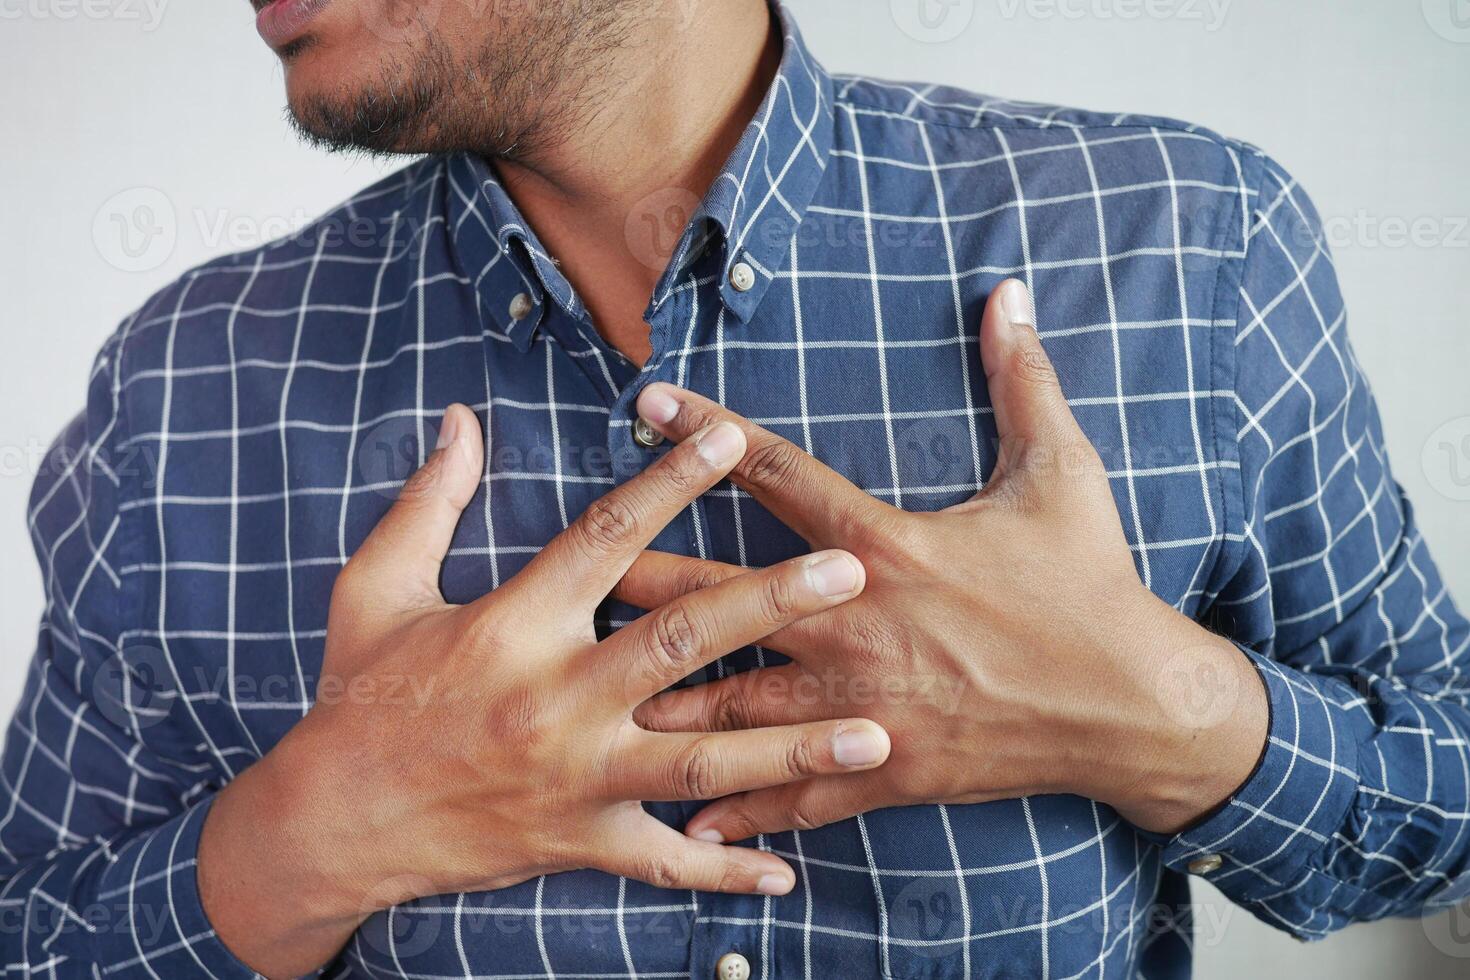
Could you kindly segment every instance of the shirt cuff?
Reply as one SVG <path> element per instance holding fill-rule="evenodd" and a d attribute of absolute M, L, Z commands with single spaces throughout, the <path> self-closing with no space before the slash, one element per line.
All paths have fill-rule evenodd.
<path fill-rule="evenodd" d="M 204 911 L 197 883 L 197 850 L 202 829 L 212 798 L 143 835 L 133 838 L 114 856 L 100 876 L 93 928 L 102 975 L 109 977 L 204 977 L 249 980 L 260 976 L 237 959 L 217 936 Z"/>
<path fill-rule="evenodd" d="M 1246 904 L 1284 901 L 1305 906 L 1317 901 L 1320 888 L 1331 884 L 1321 872 L 1333 835 L 1342 828 L 1358 789 L 1358 752 L 1354 721 L 1340 699 L 1351 701 L 1353 694 L 1340 680 L 1304 675 L 1247 649 L 1241 649 L 1256 667 L 1267 689 L 1270 709 L 1267 744 L 1255 772 L 1222 808 L 1196 826 L 1164 842 L 1163 861 L 1171 869 L 1204 877 L 1234 901 Z"/>

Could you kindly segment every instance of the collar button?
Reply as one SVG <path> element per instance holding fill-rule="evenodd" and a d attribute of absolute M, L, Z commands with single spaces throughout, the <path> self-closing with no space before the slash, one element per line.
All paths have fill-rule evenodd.
<path fill-rule="evenodd" d="M 756 284 L 756 273 L 750 264 L 742 261 L 735 264 L 730 270 L 730 283 L 737 292 L 744 293 L 749 292 Z"/>
<path fill-rule="evenodd" d="M 1200 876 L 1207 876 L 1221 869 L 1223 865 L 1223 857 L 1218 854 L 1210 854 L 1189 862 L 1187 869 L 1191 875 Z"/>
<path fill-rule="evenodd" d="M 519 322 L 527 318 L 534 311 L 534 300 L 526 293 L 522 292 L 516 295 L 512 300 L 509 307 L 509 315 L 513 321 Z"/>

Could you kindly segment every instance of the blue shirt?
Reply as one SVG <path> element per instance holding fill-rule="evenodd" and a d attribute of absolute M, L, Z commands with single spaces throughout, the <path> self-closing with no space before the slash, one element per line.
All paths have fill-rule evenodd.
<path fill-rule="evenodd" d="M 1257 771 L 1223 809 L 1174 839 L 1142 834 L 1104 805 L 1070 796 L 879 811 L 834 826 L 751 841 L 791 860 L 799 883 L 782 899 L 673 892 L 591 871 L 561 874 L 493 893 L 428 898 L 371 918 L 328 972 L 335 977 L 709 976 L 723 953 L 741 952 L 757 977 L 1186 976 L 1190 966 L 1189 869 L 1273 926 L 1308 939 L 1361 920 L 1451 903 L 1470 894 L 1468 636 L 1387 466 L 1376 408 L 1346 336 L 1344 308 L 1316 212 L 1295 180 L 1257 149 L 1175 121 L 1003 101 L 945 88 L 828 75 L 784 18 L 785 57 L 764 105 L 688 226 L 647 310 L 653 357 L 640 369 L 600 340 L 585 307 L 485 163 L 468 155 L 422 159 L 290 239 L 209 263 L 165 289 L 119 327 L 95 363 L 87 406 L 46 460 L 29 511 L 48 598 L 28 685 L 4 746 L 0 908 L 5 968 L 70 976 L 246 976 L 203 914 L 194 876 L 198 833 L 214 793 L 271 749 L 315 698 L 334 576 L 432 446 L 446 404 L 475 406 L 488 432 L 487 471 L 443 569 L 446 598 L 466 602 L 504 583 L 588 504 L 654 458 L 633 439 L 634 396 L 655 378 L 687 386 L 792 439 L 872 494 L 914 511 L 943 508 L 972 496 L 995 464 L 996 436 L 975 338 L 985 298 L 1004 276 L 1024 278 L 1039 298 L 1040 332 L 1079 420 L 1104 457 L 1141 578 L 1156 595 L 1238 642 L 1270 689 L 1270 739 Z M 695 504 L 658 539 L 658 548 L 755 567 L 802 552 L 801 540 L 728 483 Z M 695 681 L 774 659 L 746 649 Z M 652 812 L 677 827 L 698 807 L 658 804 Z M 628 622 L 633 610 L 607 607 L 604 629 Z M 756 273 L 748 291 L 731 282 L 739 262 Z M 1212 700 L 1163 712 L 1226 710 Z"/>

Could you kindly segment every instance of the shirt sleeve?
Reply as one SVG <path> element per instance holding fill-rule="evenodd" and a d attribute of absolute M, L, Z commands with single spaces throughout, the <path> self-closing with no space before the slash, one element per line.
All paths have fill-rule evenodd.
<path fill-rule="evenodd" d="M 102 350 L 90 379 L 87 410 L 68 427 L 43 460 L 27 514 L 44 581 L 45 608 L 22 700 L 8 728 L 0 764 L 3 797 L 0 801 L 0 972 L 61 977 L 254 977 L 215 936 L 203 911 L 196 883 L 196 845 L 214 790 L 209 769 L 156 747 L 172 725 L 163 672 L 170 668 L 157 650 L 129 637 L 128 565 L 137 546 L 121 507 L 129 469 L 147 465 L 118 451 L 124 440 L 117 362 L 121 343 L 115 338 Z"/>
<path fill-rule="evenodd" d="M 1239 437 L 1239 537 L 1223 588 L 1210 610 L 1210 621 L 1252 659 L 1267 687 L 1271 714 L 1268 742 L 1256 773 L 1219 812 L 1166 844 L 1164 861 L 1176 870 L 1193 870 L 1262 919 L 1301 938 L 1316 938 L 1356 921 L 1420 913 L 1470 896 L 1470 652 L 1470 629 L 1449 595 L 1389 467 L 1377 407 L 1347 338 L 1345 308 L 1318 214 L 1295 180 L 1269 158 L 1257 157 L 1259 191 L 1246 213 L 1246 249 L 1239 273 L 1240 303 L 1234 343 Z"/>

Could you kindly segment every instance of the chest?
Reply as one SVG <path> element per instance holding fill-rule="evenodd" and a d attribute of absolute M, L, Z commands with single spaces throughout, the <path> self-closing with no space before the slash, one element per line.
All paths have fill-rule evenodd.
<path fill-rule="evenodd" d="M 830 274 L 777 279 L 750 320 L 731 316 L 711 278 L 692 277 L 650 319 L 652 356 L 641 368 L 600 342 L 588 323 L 549 309 L 526 350 L 495 332 L 464 329 L 477 321 L 473 296 L 427 293 L 423 310 L 367 333 L 333 331 L 308 319 L 290 357 L 245 329 L 230 378 L 177 376 L 169 384 L 177 418 L 223 416 L 209 424 L 229 438 L 172 437 L 157 444 L 155 481 L 136 529 L 153 572 L 143 576 L 142 623 L 178 666 L 189 710 L 140 734 L 161 755 L 204 763 L 228 778 L 271 749 L 316 697 L 334 578 L 435 443 L 437 419 L 452 401 L 472 405 L 486 429 L 486 471 L 445 560 L 441 585 L 448 600 L 467 603 L 506 582 L 592 501 L 649 465 L 658 454 L 633 439 L 634 397 L 654 379 L 696 389 L 813 453 L 866 491 L 910 510 L 936 510 L 971 497 L 993 469 L 998 446 L 975 331 L 994 277 L 930 277 L 896 285 L 861 271 L 804 265 Z M 497 894 L 430 899 L 371 919 L 349 950 L 348 960 L 372 975 L 528 974 L 561 970 L 679 975 L 737 949 L 767 975 L 944 976 L 966 971 L 967 937 L 986 937 L 997 974 L 1036 975 L 1047 954 L 1079 971 L 1100 955 L 1125 969 L 1132 945 L 1117 938 L 1157 871 L 1116 816 L 1078 799 L 1060 798 L 977 807 L 887 811 L 818 832 L 766 842 L 800 863 L 804 890 L 782 901 L 673 894 L 585 871 L 531 882 Z M 1110 315 L 1105 289 L 1058 294 L 1040 327 L 1075 413 L 1103 456 L 1140 574 L 1160 596 L 1188 610 L 1198 605 L 1229 523 L 1225 511 L 1229 434 L 1222 429 L 1219 332 L 1156 310 L 1128 323 Z M 755 566 L 797 555 L 806 546 L 748 497 L 723 484 L 679 516 L 654 543 L 659 549 Z M 1062 916 L 1081 923 L 1087 942 L 1038 944 L 1036 937 Z M 710 674 L 755 666 L 762 654 L 746 649 L 715 665 Z M 693 811 L 660 804 L 655 813 L 676 825 Z M 607 607 L 602 628 L 614 628 L 634 611 Z M 1061 879 L 1085 883 L 1072 897 L 1055 891 Z M 996 904 L 997 892 L 1022 894 L 1019 905 Z M 413 698 L 410 688 L 372 696 Z"/>
<path fill-rule="evenodd" d="M 650 318 L 652 355 L 641 368 L 601 342 L 589 323 L 550 307 L 526 351 L 493 332 L 466 332 L 473 301 L 452 293 L 431 293 L 424 315 L 381 326 L 372 336 L 312 333 L 291 370 L 263 370 L 244 348 L 230 381 L 235 407 L 231 439 L 170 439 L 158 461 L 158 487 L 142 532 L 160 573 L 146 578 L 143 614 L 190 672 L 185 685 L 209 710 L 196 713 L 198 731 L 157 733 L 198 751 L 202 739 L 242 764 L 272 746 L 302 715 L 316 692 L 332 586 L 337 572 L 377 522 L 430 449 L 443 407 L 461 401 L 478 412 L 488 437 L 485 475 L 444 564 L 442 587 L 450 602 L 468 602 L 505 582 L 591 502 L 646 467 L 664 448 L 646 449 L 633 439 L 634 398 L 647 382 L 666 381 L 699 391 L 809 451 L 869 493 L 911 510 L 937 510 L 973 496 L 994 467 L 998 444 L 975 333 L 992 281 L 979 278 L 909 283 L 901 293 L 863 276 L 819 276 L 811 271 L 772 282 L 755 316 L 743 322 L 723 308 L 715 281 L 693 273 Z M 1157 319 L 1133 324 L 1110 319 L 1105 291 L 1065 295 L 1040 327 L 1075 414 L 1103 456 L 1140 574 L 1158 595 L 1188 611 L 1198 605 L 1227 530 L 1226 485 L 1232 466 L 1221 412 L 1219 327 Z M 724 484 L 668 525 L 655 548 L 746 565 L 769 565 L 804 551 L 805 544 L 746 495 Z M 213 396 L 176 381 L 175 397 L 219 402 L 223 386 L 216 377 Z M 608 609 L 606 629 L 634 611 Z"/>

